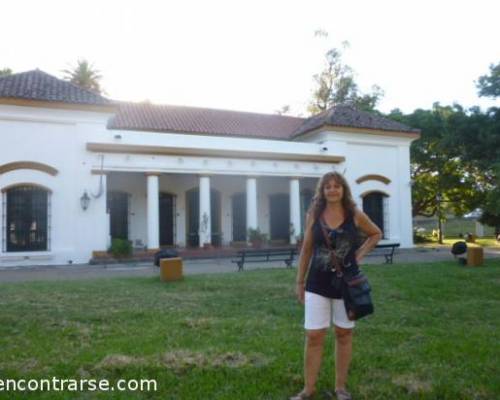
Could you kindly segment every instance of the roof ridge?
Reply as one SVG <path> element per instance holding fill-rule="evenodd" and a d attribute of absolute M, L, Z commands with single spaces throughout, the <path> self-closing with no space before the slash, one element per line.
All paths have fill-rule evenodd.
<path fill-rule="evenodd" d="M 304 120 L 308 118 L 293 116 L 283 115 L 267 113 L 260 113 L 248 111 L 234 110 L 228 109 L 205 107 L 191 106 L 185 105 L 163 104 L 157 104 L 150 102 L 135 102 L 125 101 L 118 104 L 133 105 L 140 105 L 158 107 L 164 107 L 181 108 L 194 110 L 201 111 L 213 111 L 228 112 L 233 113 L 254 115 L 261 116 L 278 117 L 296 119 Z"/>

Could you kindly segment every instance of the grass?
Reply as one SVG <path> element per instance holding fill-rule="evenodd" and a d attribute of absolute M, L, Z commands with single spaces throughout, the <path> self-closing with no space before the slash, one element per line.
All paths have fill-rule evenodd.
<path fill-rule="evenodd" d="M 75 393 L 33 392 L 28 398 L 55 399 L 77 398 L 150 399 L 284 399 L 300 389 L 302 384 L 303 308 L 296 301 L 293 294 L 294 270 L 275 269 L 223 274 L 188 276 L 182 282 L 163 284 L 156 278 L 137 278 L 0 284 L 0 378 L 57 378 L 128 379 L 157 379 L 157 392 L 86 392 Z M 418 265 L 368 266 L 364 268 L 372 283 L 376 314 L 357 323 L 349 385 L 355 399 L 500 399 L 500 312 L 500 260 L 490 261 L 484 267 L 464 268 L 452 262 Z M 330 335 L 318 386 L 319 390 L 331 388 L 333 380 L 333 355 Z M 0 393 L 0 398 L 25 399 L 25 393 Z"/>

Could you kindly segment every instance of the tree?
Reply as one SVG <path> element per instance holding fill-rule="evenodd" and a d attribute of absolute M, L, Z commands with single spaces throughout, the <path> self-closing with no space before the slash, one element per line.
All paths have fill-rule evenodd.
<path fill-rule="evenodd" d="M 9 68 L 2 68 L 4 69 L 0 69 L 0 77 L 5 76 L 11 75 L 12 74 L 12 70 Z"/>
<path fill-rule="evenodd" d="M 98 94 L 103 94 L 103 90 L 100 85 L 100 81 L 102 78 L 99 71 L 93 67 L 94 66 L 84 59 L 79 59 L 76 66 L 71 69 L 68 69 L 61 71 L 65 73 L 64 79 L 65 79 L 79 86 L 84 89 L 92 91 Z"/>
<path fill-rule="evenodd" d="M 343 53 L 341 49 L 333 48 L 326 52 L 324 69 L 320 73 L 313 76 L 315 87 L 311 101 L 307 110 L 312 114 L 316 114 L 326 110 L 336 105 L 344 103 L 350 103 L 362 110 L 373 111 L 381 97 L 383 97 L 383 90 L 378 86 L 374 85 L 372 88 L 372 93 L 364 94 L 360 93 L 358 86 L 355 81 L 353 69 L 342 61 Z M 318 37 L 327 35 L 322 31 L 316 31 Z M 349 46 L 348 42 L 344 42 L 341 47 L 345 50 Z"/>
<path fill-rule="evenodd" d="M 460 216 L 479 208 L 484 212 L 478 221 L 493 226 L 500 232 L 500 108 L 492 107 L 484 113 L 478 106 L 465 110 L 458 104 L 444 107 L 435 102 L 432 110 L 417 110 L 408 115 L 403 115 L 400 110 L 394 110 L 387 116 L 421 130 L 421 138 L 411 144 L 411 173 L 414 184 L 412 188 L 413 214 L 431 217 L 437 215 L 439 221 L 443 220 L 448 212 Z M 491 75 L 479 77 L 478 89 L 480 96 L 498 97 L 500 85 L 499 66 L 490 66 Z"/>
<path fill-rule="evenodd" d="M 491 97 L 495 98 L 500 96 L 500 61 L 496 66 L 492 64 L 490 66 L 490 75 L 484 75 L 480 77 L 476 85 L 479 91 L 479 96 Z"/>
<path fill-rule="evenodd" d="M 404 115 L 398 110 L 393 110 L 388 117 L 416 128 L 421 129 L 421 138 L 413 142 L 410 149 L 411 158 L 412 194 L 412 203 L 413 216 L 419 215 L 429 217 L 437 216 L 439 225 L 446 220 L 446 214 L 463 215 L 478 207 L 483 198 L 484 179 L 481 174 L 481 170 L 472 164 L 463 163 L 462 148 L 457 142 L 455 133 L 459 126 L 466 124 L 468 116 L 459 105 L 449 106 L 442 106 L 435 102 L 431 110 L 416 110 L 408 115 Z M 440 233 L 440 242 L 442 237 Z"/>
<path fill-rule="evenodd" d="M 468 134 L 465 132 L 460 132 L 464 145 L 464 155 L 466 160 L 470 162 L 476 162 L 483 171 L 488 181 L 488 186 L 485 191 L 484 201 L 481 206 L 482 214 L 479 220 L 481 223 L 495 227 L 495 233 L 498 239 L 500 232 L 500 108 L 496 107 L 490 107 L 486 113 L 482 113 L 478 108 L 475 109 L 471 119 L 471 129 L 475 129 L 474 134 Z M 478 89 L 479 96 L 490 97 L 497 99 L 500 95 L 500 62 L 496 65 L 490 65 L 490 74 L 481 76 L 476 84 Z"/>

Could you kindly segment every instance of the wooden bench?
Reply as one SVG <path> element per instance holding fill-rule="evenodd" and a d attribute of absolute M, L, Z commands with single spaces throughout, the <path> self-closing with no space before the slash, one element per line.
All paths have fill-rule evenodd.
<path fill-rule="evenodd" d="M 387 264 L 391 264 L 393 263 L 393 259 L 394 253 L 396 248 L 400 246 L 400 244 L 398 243 L 387 243 L 385 244 L 379 244 L 366 256 L 384 256 L 385 258 L 385 263 Z"/>
<path fill-rule="evenodd" d="M 297 248 L 267 248 L 265 249 L 244 249 L 237 252 L 236 258 L 231 261 L 238 265 L 238 271 L 242 271 L 245 263 L 250 262 L 263 262 L 284 261 L 287 267 L 290 268 L 294 259 L 297 254 Z"/>

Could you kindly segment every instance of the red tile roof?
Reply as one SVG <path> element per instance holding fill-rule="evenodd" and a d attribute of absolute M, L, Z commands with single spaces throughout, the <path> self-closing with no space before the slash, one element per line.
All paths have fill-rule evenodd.
<path fill-rule="evenodd" d="M 349 127 L 382 131 L 403 132 L 413 134 L 417 137 L 420 131 L 379 115 L 358 110 L 350 105 L 339 105 L 316 115 L 306 118 L 215 109 L 142 103 L 118 102 L 114 101 L 38 70 L 0 77 L 0 98 L 48 101 L 75 104 L 119 107 L 115 115 L 108 122 L 108 129 L 206 134 L 217 136 L 230 136 L 282 140 L 291 140 L 300 135 L 325 126 Z"/>
<path fill-rule="evenodd" d="M 263 138 L 289 140 L 292 133 L 303 124 L 304 118 L 276 115 L 192 107 L 163 105 L 155 105 L 147 103 L 121 103 L 116 114 L 109 122 L 108 128 L 113 129 L 193 133 L 234 136 L 242 136 L 254 138 Z"/>

